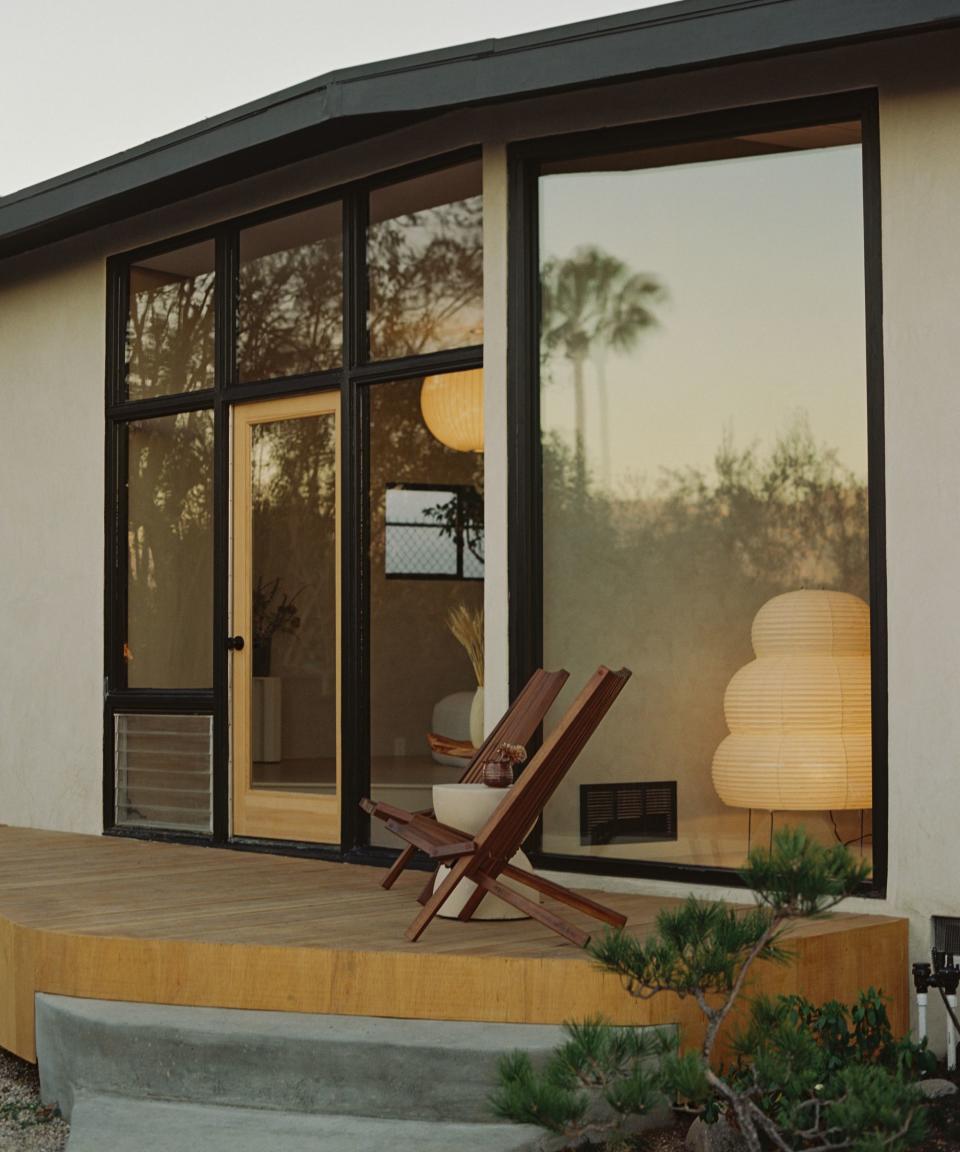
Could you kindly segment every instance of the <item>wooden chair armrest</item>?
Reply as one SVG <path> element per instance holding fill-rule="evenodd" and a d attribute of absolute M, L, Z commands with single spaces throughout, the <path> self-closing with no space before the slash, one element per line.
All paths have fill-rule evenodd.
<path fill-rule="evenodd" d="M 399 808 L 385 802 L 374 802 L 364 797 L 360 802 L 360 807 L 367 813 L 384 821 L 392 820 L 402 823 L 407 823 L 415 818 L 416 814 Z"/>
<path fill-rule="evenodd" d="M 477 848 L 473 839 L 462 839 L 463 834 L 454 834 L 438 825 L 428 825 L 419 821 L 411 821 L 404 823 L 387 820 L 387 829 L 436 860 L 454 859 L 460 856 L 471 854 Z"/>

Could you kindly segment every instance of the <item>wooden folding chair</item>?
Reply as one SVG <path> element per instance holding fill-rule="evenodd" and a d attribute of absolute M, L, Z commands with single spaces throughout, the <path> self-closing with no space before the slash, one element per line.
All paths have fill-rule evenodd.
<path fill-rule="evenodd" d="M 440 863 L 450 864 L 450 871 L 434 893 L 429 896 L 405 935 L 415 942 L 457 886 L 466 879 L 477 885 L 458 917 L 468 921 L 488 891 L 574 943 L 584 947 L 590 936 L 500 881 L 501 875 L 615 927 L 623 927 L 627 918 L 617 912 L 538 875 L 515 868 L 509 863 L 563 778 L 630 677 L 628 669 L 614 672 L 602 666 L 593 676 L 484 827 L 474 837 L 443 825 L 426 816 L 414 814 L 406 821 L 387 819 L 387 827 L 410 845 L 421 850 Z"/>
<path fill-rule="evenodd" d="M 553 672 L 537 669 L 485 741 L 476 752 L 459 781 L 464 784 L 481 782 L 484 766 L 501 744 L 517 744 L 526 747 L 559 694 L 570 674 L 564 668 Z M 364 798 L 359 802 L 362 809 L 380 820 L 407 823 L 416 815 L 429 817 L 433 815 L 429 809 L 419 813 L 411 813 L 388 804 Z M 388 872 L 382 883 L 382 887 L 389 889 L 409 863 L 418 849 L 411 843 L 406 847 Z M 433 873 L 421 893 L 421 902 L 425 902 L 433 889 Z"/>

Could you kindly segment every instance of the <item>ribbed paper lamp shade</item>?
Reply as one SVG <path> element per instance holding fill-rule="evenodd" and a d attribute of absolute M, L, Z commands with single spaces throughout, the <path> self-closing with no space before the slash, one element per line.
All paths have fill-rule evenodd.
<path fill-rule="evenodd" d="M 482 368 L 424 378 L 421 390 L 421 411 L 427 427 L 437 440 L 449 447 L 462 452 L 482 452 L 484 447 L 484 401 Z"/>
<path fill-rule="evenodd" d="M 808 590 L 779 595 L 760 608 L 750 632 L 756 659 L 735 674 L 725 692 L 724 709 L 730 733 L 714 754 L 712 774 L 717 794 L 729 806 L 774 810 L 863 809 L 872 805 L 870 628 L 868 604 L 856 596 L 841 592 Z"/>

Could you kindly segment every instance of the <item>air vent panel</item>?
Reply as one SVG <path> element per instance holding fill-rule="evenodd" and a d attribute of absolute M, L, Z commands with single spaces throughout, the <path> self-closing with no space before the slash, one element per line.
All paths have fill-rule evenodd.
<path fill-rule="evenodd" d="M 656 782 L 624 782 L 580 785 L 580 837 L 582 845 L 604 845 L 677 840 L 677 781 Z"/>

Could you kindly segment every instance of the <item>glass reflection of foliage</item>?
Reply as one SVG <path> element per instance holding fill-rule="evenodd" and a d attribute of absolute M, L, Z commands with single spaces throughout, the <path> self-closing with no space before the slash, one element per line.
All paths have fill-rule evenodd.
<path fill-rule="evenodd" d="M 208 410 L 133 422 L 128 425 L 128 625 L 124 647 L 128 686 L 148 688 L 202 688 L 212 684 L 212 478 L 213 414 Z"/>
<path fill-rule="evenodd" d="M 210 243 L 211 270 L 190 274 L 179 274 L 144 265 L 134 265 L 130 271 L 130 298 L 126 339 L 126 379 L 129 399 L 135 400 L 212 388 L 214 384 L 214 299 L 215 275 L 212 269 L 212 247 Z"/>
<path fill-rule="evenodd" d="M 367 250 L 369 277 L 368 325 L 371 358 L 378 359 L 422 354 L 440 349 L 467 346 L 483 342 L 483 224 L 482 199 L 479 195 L 373 223 L 368 227 Z"/>
<path fill-rule="evenodd" d="M 241 382 L 325 371 L 337 367 L 341 360 L 342 338 L 342 248 L 339 234 L 245 260 L 242 236 L 237 315 L 237 371 Z"/>
<path fill-rule="evenodd" d="M 805 418 L 799 418 L 765 451 L 755 447 L 738 449 L 728 440 L 719 445 L 712 469 L 665 473 L 657 483 L 614 492 L 587 474 L 585 485 L 570 437 L 549 433 L 543 442 L 544 576 L 544 657 L 550 666 L 589 667 L 603 660 L 631 665 L 642 694 L 642 722 L 627 714 L 608 724 L 595 749 L 589 779 L 634 779 L 638 772 L 681 781 L 680 837 L 688 843 L 683 860 L 737 866 L 746 850 L 746 831 L 718 801 L 709 783 L 712 753 L 726 734 L 722 705 L 725 688 L 734 672 L 752 659 L 750 627 L 757 610 L 774 595 L 802 587 L 826 587 L 851 592 L 869 600 L 867 483 L 844 467 L 832 449 L 816 441 Z M 547 824 L 545 848 L 558 851 L 579 850 L 571 840 L 576 818 L 570 791 L 580 780 L 572 778 Z M 620 854 L 650 856 L 638 846 Z"/>
<path fill-rule="evenodd" d="M 253 428 L 252 477 L 254 581 L 277 580 L 284 589 L 299 589 L 295 598 L 300 623 L 291 639 L 283 664 L 289 669 L 306 663 L 327 662 L 331 672 L 335 658 L 335 590 L 336 568 L 335 539 L 336 490 L 335 450 L 336 420 L 332 414 L 260 423 Z"/>
<path fill-rule="evenodd" d="M 650 274 L 635 272 L 619 258 L 594 245 L 582 245 L 567 259 L 551 257 L 542 262 L 540 277 L 541 307 L 541 360 L 545 382 L 549 380 L 552 359 L 561 356 L 571 365 L 574 397 L 575 457 L 582 482 L 586 468 L 585 441 L 586 410 L 584 376 L 587 361 L 595 360 L 599 407 L 601 456 L 605 482 L 609 481 L 609 419 L 604 358 L 608 352 L 626 353 L 634 349 L 643 331 L 657 323 L 652 307 L 666 296 L 662 285 Z"/>
<path fill-rule="evenodd" d="M 484 501 L 482 491 L 476 487 L 464 487 L 459 490 L 457 499 L 444 501 L 424 510 L 424 517 L 439 530 L 440 536 L 456 542 L 462 540 L 463 547 L 483 566 L 484 560 Z"/>
<path fill-rule="evenodd" d="M 550 512 L 552 535 L 563 541 L 565 521 L 584 564 L 628 572 L 631 589 L 638 594 L 647 586 L 658 592 L 665 579 L 711 590 L 711 600 L 745 597 L 759 606 L 777 593 L 801 587 L 836 588 L 869 599 L 867 483 L 841 464 L 834 449 L 816 442 L 806 417 L 800 414 L 765 454 L 755 446 L 740 450 L 726 437 L 716 452 L 712 476 L 698 469 L 668 472 L 651 489 L 640 485 L 614 495 L 591 480 L 581 485 L 574 450 L 555 433 L 546 436 L 543 447 L 544 505 Z M 564 563 L 575 562 L 575 556 L 567 553 Z"/>

